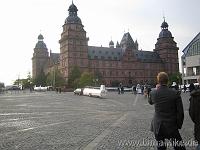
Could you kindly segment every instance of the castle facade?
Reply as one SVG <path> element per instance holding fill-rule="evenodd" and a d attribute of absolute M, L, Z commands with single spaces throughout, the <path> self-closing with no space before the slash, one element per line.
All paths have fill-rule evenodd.
<path fill-rule="evenodd" d="M 67 81 L 70 74 L 74 66 L 78 66 L 81 72 L 87 71 L 96 74 L 101 74 L 104 84 L 108 86 L 112 85 L 112 83 L 117 81 L 121 82 L 125 85 L 130 85 L 139 83 L 142 84 L 155 84 L 156 80 L 156 76 L 158 72 L 164 71 L 169 74 L 173 74 L 179 72 L 178 49 L 177 45 L 171 33 L 168 29 L 168 24 L 165 20 L 161 25 L 161 31 L 158 38 L 153 51 L 146 51 L 138 49 L 138 42 L 133 40 L 129 32 L 125 33 L 124 34 L 120 42 L 115 45 L 113 41 L 111 40 L 108 47 L 88 46 L 88 42 L 89 38 L 86 36 L 86 32 L 83 25 L 81 20 L 77 14 L 78 10 L 76 6 L 72 3 L 69 7 L 69 14 L 64 23 L 63 28 L 59 42 L 60 46 L 60 53 L 55 53 L 49 52 L 43 40 L 45 38 L 40 34 L 38 37 L 38 41 L 34 49 L 32 60 L 32 74 L 33 78 L 37 77 L 42 71 L 46 73 L 53 71 L 55 67 L 59 69 L 63 76 Z"/>

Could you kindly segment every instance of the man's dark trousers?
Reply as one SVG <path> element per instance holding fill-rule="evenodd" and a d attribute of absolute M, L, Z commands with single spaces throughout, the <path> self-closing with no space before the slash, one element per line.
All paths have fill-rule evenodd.
<path fill-rule="evenodd" d="M 165 144 L 167 144 L 167 143 L 163 143 L 166 142 L 165 139 L 171 140 L 169 141 L 172 142 L 168 144 L 170 144 L 174 147 L 175 150 L 186 150 L 185 146 L 184 145 L 180 134 L 178 130 L 176 130 L 173 132 L 172 133 L 166 132 L 167 130 L 162 124 L 159 131 L 160 132 L 156 135 L 155 136 L 156 140 L 158 143 L 157 142 L 158 146 L 157 144 L 157 150 L 166 150 L 166 148 L 167 148 Z"/>

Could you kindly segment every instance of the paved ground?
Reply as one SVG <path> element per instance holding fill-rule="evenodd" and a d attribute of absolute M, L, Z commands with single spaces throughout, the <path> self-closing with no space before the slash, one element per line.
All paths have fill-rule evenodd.
<path fill-rule="evenodd" d="M 153 135 L 149 130 L 151 119 L 153 115 L 153 106 L 149 105 L 143 95 L 135 95 L 130 93 L 126 93 L 122 95 L 112 92 L 108 93 L 105 99 L 94 98 L 83 96 L 76 96 L 71 93 L 65 93 L 57 94 L 54 92 L 31 93 L 27 92 L 25 93 L 12 93 L 0 95 L 0 150 L 80 150 L 129 150 L 154 150 L 153 143 L 154 139 Z M 191 142 L 193 139 L 193 125 L 188 115 L 188 103 L 189 93 L 183 93 L 182 95 L 185 111 L 185 118 L 183 127 L 181 130 L 181 134 L 185 142 Z M 190 146 L 186 149 L 191 150 L 195 148 Z"/>

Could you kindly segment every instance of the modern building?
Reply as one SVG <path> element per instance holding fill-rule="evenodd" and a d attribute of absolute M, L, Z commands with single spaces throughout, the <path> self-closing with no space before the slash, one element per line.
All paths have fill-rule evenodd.
<path fill-rule="evenodd" d="M 82 22 L 77 13 L 78 11 L 77 7 L 72 3 L 68 9 L 69 13 L 68 17 L 66 18 L 63 26 L 63 30 L 61 34 L 61 39 L 59 40 L 60 46 L 60 54 L 51 53 L 50 51 L 50 56 L 48 56 L 48 52 L 46 46 L 43 41 L 43 36 L 39 34 L 38 41 L 35 47 L 33 56 L 32 60 L 33 64 L 33 79 L 42 71 L 47 73 L 53 70 L 54 64 L 60 70 L 64 78 L 67 80 L 74 66 L 80 67 L 81 72 L 87 71 L 96 74 L 101 74 L 104 84 L 111 85 L 115 82 L 121 82 L 125 85 L 138 84 L 136 83 L 146 84 L 155 84 L 156 80 L 156 76 L 158 72 L 163 71 L 167 72 L 169 74 L 173 74 L 179 72 L 178 55 L 178 48 L 176 43 L 171 33 L 168 29 L 168 25 L 165 19 L 161 26 L 161 31 L 155 45 L 155 49 L 152 51 L 138 50 L 138 42 L 133 40 L 129 32 L 124 33 L 120 42 L 116 42 L 116 46 L 112 40 L 111 40 L 108 47 L 87 46 L 89 39 L 86 35 Z"/>
<path fill-rule="evenodd" d="M 200 31 L 192 40 L 184 49 L 182 52 L 183 52 L 183 54 L 181 58 L 182 66 L 182 74 L 183 84 L 188 84 L 197 82 L 197 80 L 200 75 Z"/>

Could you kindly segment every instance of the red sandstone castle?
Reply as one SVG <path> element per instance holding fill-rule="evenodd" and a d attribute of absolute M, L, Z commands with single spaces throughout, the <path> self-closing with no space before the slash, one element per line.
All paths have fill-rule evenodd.
<path fill-rule="evenodd" d="M 157 73 L 161 71 L 165 71 L 169 74 L 173 74 L 179 72 L 178 53 L 178 48 L 176 43 L 173 38 L 171 33 L 168 29 L 168 24 L 164 21 L 161 26 L 161 31 L 158 38 L 153 51 L 148 51 L 138 50 L 138 42 L 133 40 L 129 32 L 124 34 L 120 43 L 117 42 L 116 46 L 114 46 L 114 42 L 111 40 L 108 47 L 104 47 L 88 46 L 88 42 L 89 38 L 86 37 L 86 32 L 80 18 L 77 15 L 78 8 L 72 3 L 68 9 L 69 13 L 68 17 L 67 17 L 63 26 L 63 31 L 61 34 L 61 39 L 59 40 L 60 46 L 60 53 L 52 53 L 50 50 L 50 56 L 47 48 L 45 43 L 43 41 L 44 37 L 40 34 L 38 37 L 38 41 L 34 49 L 32 61 L 32 75 L 35 79 L 42 71 L 46 73 L 52 72 L 55 67 L 59 69 L 63 76 L 67 81 L 70 73 L 74 66 L 78 66 L 81 71 L 86 71 L 94 73 L 100 73 L 103 79 L 104 84 L 109 85 L 116 81 L 121 82 L 125 85 L 135 84 L 139 83 L 144 84 L 154 84 L 155 82 Z"/>

